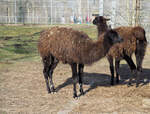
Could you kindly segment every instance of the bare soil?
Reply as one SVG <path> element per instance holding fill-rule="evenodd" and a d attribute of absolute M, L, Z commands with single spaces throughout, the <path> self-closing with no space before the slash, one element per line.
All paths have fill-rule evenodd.
<path fill-rule="evenodd" d="M 143 65 L 143 72 L 141 76 L 141 80 L 140 87 L 136 88 L 133 80 L 133 86 L 129 87 L 127 85 L 129 78 L 131 74 L 130 70 L 123 60 L 120 68 L 121 79 L 120 84 L 114 86 L 110 86 L 110 77 L 109 66 L 107 60 L 103 59 L 96 63 L 91 66 L 86 66 L 84 72 L 85 72 L 83 78 L 84 82 L 84 86 L 85 96 L 81 96 L 77 99 L 73 99 L 73 91 L 70 66 L 59 63 L 53 74 L 53 79 L 55 86 L 58 92 L 53 94 L 47 94 L 45 82 L 42 72 L 43 66 L 41 61 L 30 61 L 18 62 L 14 64 L 8 64 L 11 66 L 0 70 L 0 114 L 51 114 L 49 113 L 58 114 L 77 114 L 75 113 L 88 114 L 92 113 L 95 114 L 129 114 L 150 114 L 150 58 L 150 53 L 147 53 L 144 60 Z M 148 48 L 146 52 L 150 52 L 150 48 Z"/>

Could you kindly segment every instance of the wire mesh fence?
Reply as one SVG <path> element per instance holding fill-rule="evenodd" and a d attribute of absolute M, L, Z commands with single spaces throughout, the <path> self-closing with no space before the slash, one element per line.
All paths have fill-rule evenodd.
<path fill-rule="evenodd" d="M 96 1 L 82 0 L 76 0 L 78 1 L 70 0 L 38 0 L 40 1 L 34 0 L 10 0 L 1 0 L 0 3 L 1 10 L 0 15 L 0 23 L 14 23 L 33 24 L 64 24 L 69 23 L 76 22 L 76 23 L 80 21 L 80 23 L 84 23 L 86 21 L 86 17 L 89 17 L 92 13 L 93 12 L 98 11 L 98 7 L 96 3 Z M 95 6 L 97 7 L 92 7 Z"/>
<path fill-rule="evenodd" d="M 138 18 L 138 24 L 142 26 L 146 29 L 147 33 L 147 37 L 150 37 L 149 33 L 150 31 L 150 19 L 149 21 L 150 15 L 150 0 L 97 0 L 0 0 L 0 23 L 3 24 L 69 24 L 73 23 L 80 24 L 84 23 L 88 24 L 92 22 L 93 16 L 95 14 L 103 15 L 107 17 L 111 18 L 110 24 L 114 27 L 123 25 L 126 26 L 131 25 L 129 26 L 136 25 Z M 139 2 L 138 4 L 137 6 L 137 2 Z"/>

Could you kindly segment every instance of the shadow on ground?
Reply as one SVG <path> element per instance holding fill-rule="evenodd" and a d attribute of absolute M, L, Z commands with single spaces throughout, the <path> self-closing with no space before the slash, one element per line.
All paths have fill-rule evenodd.
<path fill-rule="evenodd" d="M 120 77 L 121 79 L 120 84 L 127 84 L 127 83 L 126 79 L 127 81 L 132 75 L 130 70 L 127 64 L 122 64 L 120 68 Z M 143 69 L 143 70 L 140 76 L 140 83 L 141 85 L 145 85 L 149 83 L 150 81 L 150 69 L 144 68 Z M 131 82 L 134 83 L 135 83 L 135 81 Z M 134 78 L 136 78 L 135 76 Z"/>
<path fill-rule="evenodd" d="M 86 91 L 85 89 L 85 94 L 91 90 L 97 88 L 99 86 L 103 86 L 108 87 L 112 86 L 110 84 L 110 79 L 111 79 L 110 75 L 98 73 L 90 73 L 84 72 L 83 79 L 83 83 L 84 85 L 88 85 L 90 86 Z M 132 76 L 131 73 L 130 68 L 129 70 L 128 65 L 124 64 L 123 63 L 120 67 L 120 83 L 117 85 L 127 85 L 128 83 L 129 78 Z M 141 74 L 140 81 L 140 85 L 142 86 L 148 84 L 150 81 L 150 69 L 148 69 L 144 68 L 142 73 Z M 73 84 L 72 79 L 71 77 L 69 78 L 63 83 L 59 85 L 56 89 L 57 92 L 61 89 L 71 84 Z M 132 84 L 136 83 L 135 79 L 133 82 L 132 80 Z"/>

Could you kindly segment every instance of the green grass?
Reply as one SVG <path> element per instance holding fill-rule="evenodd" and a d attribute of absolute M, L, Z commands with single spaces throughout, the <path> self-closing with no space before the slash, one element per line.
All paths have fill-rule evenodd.
<path fill-rule="evenodd" d="M 11 62 L 24 61 L 28 61 L 39 60 L 40 57 L 37 51 L 37 42 L 40 34 L 39 32 L 47 28 L 52 26 L 38 27 L 40 26 L 0 26 L 0 66 L 2 62 L 6 64 Z M 95 39 L 97 34 L 96 33 L 96 29 L 94 26 L 88 25 L 90 26 L 84 25 L 66 25 L 67 27 L 71 27 L 78 30 L 83 31 L 88 34 L 91 38 Z"/>
<path fill-rule="evenodd" d="M 2 62 L 15 61 L 24 59 L 32 57 L 37 56 L 37 40 L 39 36 L 39 32 L 44 28 L 37 27 L 33 27 L 19 26 L 0 26 L 0 62 Z M 35 34 L 36 33 L 38 34 Z"/>

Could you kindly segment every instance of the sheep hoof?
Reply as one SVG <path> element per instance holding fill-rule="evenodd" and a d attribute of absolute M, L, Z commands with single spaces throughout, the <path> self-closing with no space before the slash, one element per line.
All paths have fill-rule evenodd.
<path fill-rule="evenodd" d="M 73 99 L 78 100 L 79 97 L 76 97 Z"/>
<path fill-rule="evenodd" d="M 52 92 L 49 90 L 48 93 L 49 94 Z"/>
<path fill-rule="evenodd" d="M 74 93 L 73 97 L 74 99 L 78 99 L 78 97 L 76 93 Z"/>
<path fill-rule="evenodd" d="M 136 83 L 136 88 L 139 87 L 139 83 Z"/>
<path fill-rule="evenodd" d="M 129 86 L 127 87 L 133 86 L 130 81 L 127 86 Z"/>
<path fill-rule="evenodd" d="M 84 89 L 80 89 L 81 96 L 82 95 L 84 95 L 85 94 L 83 90 Z"/>
<path fill-rule="evenodd" d="M 47 89 L 48 94 L 52 93 L 51 92 L 50 88 Z"/>
<path fill-rule="evenodd" d="M 57 92 L 56 91 L 54 87 L 53 88 L 52 86 L 51 91 L 53 94 Z"/>
<path fill-rule="evenodd" d="M 56 91 L 52 91 L 53 94 L 58 93 Z"/>
<path fill-rule="evenodd" d="M 140 87 L 138 86 L 140 85 L 136 85 L 136 88 Z"/>

